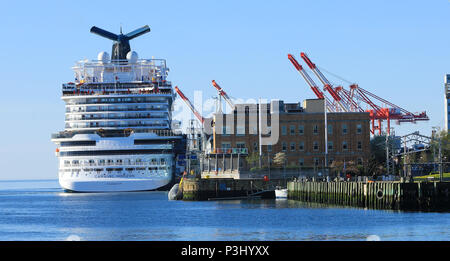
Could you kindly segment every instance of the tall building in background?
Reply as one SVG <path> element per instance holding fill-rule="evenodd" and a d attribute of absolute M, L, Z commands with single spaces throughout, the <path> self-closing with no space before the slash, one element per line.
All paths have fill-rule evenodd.
<path fill-rule="evenodd" d="M 444 81 L 445 81 L 445 126 L 444 124 L 445 131 L 448 131 L 449 121 L 449 116 L 448 116 L 450 109 L 449 111 L 450 103 L 449 99 L 450 97 L 450 74 L 446 74 Z"/>

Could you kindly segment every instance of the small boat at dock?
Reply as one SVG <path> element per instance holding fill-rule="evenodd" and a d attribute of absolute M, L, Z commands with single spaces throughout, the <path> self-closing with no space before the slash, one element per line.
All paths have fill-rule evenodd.
<path fill-rule="evenodd" d="M 278 199 L 287 199 L 287 196 L 288 192 L 287 188 L 284 188 L 277 186 L 275 190 L 275 197 Z"/>

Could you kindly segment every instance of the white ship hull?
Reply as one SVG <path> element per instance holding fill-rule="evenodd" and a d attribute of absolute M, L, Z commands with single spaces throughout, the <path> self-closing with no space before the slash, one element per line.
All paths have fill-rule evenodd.
<path fill-rule="evenodd" d="M 62 188 L 69 191 L 78 192 L 123 192 L 142 191 L 155 190 L 166 185 L 170 182 L 170 179 L 134 179 L 114 178 L 110 178 L 102 180 L 98 180 L 90 179 L 83 180 L 67 178 L 60 178 L 59 183 Z"/>
<path fill-rule="evenodd" d="M 158 140 L 156 134 L 144 133 L 139 133 L 124 137 L 102 138 L 95 134 L 77 134 L 70 138 L 54 139 L 54 141 L 61 145 L 60 150 L 57 154 L 59 158 L 59 182 L 61 187 L 66 190 L 76 192 L 109 192 L 142 191 L 155 190 L 169 184 L 173 176 L 174 170 L 174 157 L 171 145 L 166 144 L 166 140 Z M 154 144 L 148 145 L 135 145 L 135 139 L 151 141 Z M 78 142 L 89 143 L 89 146 L 74 146 Z M 72 146 L 64 146 L 68 144 Z"/>

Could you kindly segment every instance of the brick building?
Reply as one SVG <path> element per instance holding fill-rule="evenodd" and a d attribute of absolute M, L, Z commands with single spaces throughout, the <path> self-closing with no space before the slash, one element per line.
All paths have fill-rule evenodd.
<path fill-rule="evenodd" d="M 278 142 L 271 145 L 262 145 L 262 166 L 268 166 L 274 155 L 279 152 L 284 152 L 287 157 L 287 166 L 291 166 L 315 168 L 323 168 L 325 159 L 324 111 L 323 100 L 312 99 L 303 101 L 304 104 L 279 102 Z M 343 112 L 341 113 L 327 113 L 328 138 L 328 167 L 335 161 L 347 162 L 352 161 L 358 165 L 366 165 L 369 157 L 370 126 L 369 113 L 361 112 Z M 223 115 L 222 125 L 217 120 L 214 137 L 216 153 L 223 154 L 233 148 L 244 148 L 248 150 L 248 155 L 259 155 L 260 145 L 260 138 L 257 131 L 259 124 L 252 126 L 251 122 L 259 118 L 259 111 L 256 104 L 238 104 L 232 114 Z M 267 120 L 270 132 L 276 124 L 272 119 L 274 102 L 267 104 Z M 247 170 L 251 167 L 246 160 L 240 159 L 239 163 L 234 163 L 233 157 L 230 165 L 239 166 L 239 170 Z M 238 119 L 237 114 L 239 110 L 244 111 L 245 117 Z M 225 155 L 223 155 L 223 165 L 228 166 Z M 235 119 L 233 124 L 228 120 L 233 118 Z M 241 125 L 245 121 L 245 128 Z M 211 154 L 215 154 L 213 149 Z"/>

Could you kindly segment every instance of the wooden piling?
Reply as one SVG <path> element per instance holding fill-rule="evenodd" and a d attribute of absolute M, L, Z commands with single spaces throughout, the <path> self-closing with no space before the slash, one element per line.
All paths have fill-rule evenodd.
<path fill-rule="evenodd" d="M 388 182 L 373 182 L 369 183 L 363 182 L 304 182 L 296 181 L 288 183 L 288 198 L 297 200 L 338 205 L 344 205 L 368 208 L 381 209 L 400 209 L 409 210 L 438 211 L 442 210 L 447 211 L 450 209 L 450 182 L 418 182 L 414 183 Z"/>

